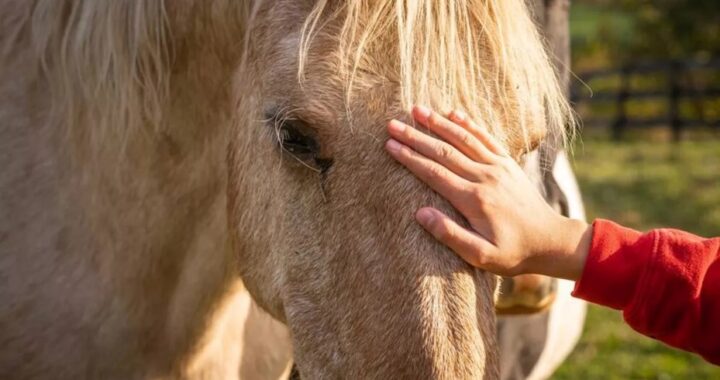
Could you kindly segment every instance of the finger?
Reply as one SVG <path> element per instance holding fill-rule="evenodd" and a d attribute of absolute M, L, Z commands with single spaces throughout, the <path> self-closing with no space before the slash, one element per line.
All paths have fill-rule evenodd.
<path fill-rule="evenodd" d="M 408 125 L 397 120 L 391 120 L 388 126 L 388 132 L 393 138 L 416 151 L 426 157 L 435 161 L 460 176 L 471 181 L 476 181 L 480 180 L 481 165 L 466 156 L 450 144 L 426 134 Z"/>
<path fill-rule="evenodd" d="M 447 246 L 472 266 L 485 269 L 491 264 L 490 260 L 496 249 L 494 245 L 480 235 L 461 226 L 449 217 L 438 210 L 427 207 L 419 210 L 416 214 L 416 218 L 423 227 L 440 242 Z"/>
<path fill-rule="evenodd" d="M 475 161 L 483 163 L 493 163 L 496 155 L 494 154 L 477 139 L 473 134 L 435 112 L 423 106 L 415 106 L 412 111 L 414 119 L 426 127 L 446 141 L 461 151 L 467 156 Z"/>
<path fill-rule="evenodd" d="M 393 139 L 389 139 L 386 144 L 386 148 L 393 158 L 394 158 L 408 169 L 418 178 L 454 205 L 458 205 L 465 196 L 470 183 L 441 165 L 423 156 L 397 141 Z"/>
<path fill-rule="evenodd" d="M 493 153 L 500 156 L 509 156 L 506 150 L 502 145 L 495 137 L 490 134 L 487 128 L 482 127 L 467 117 L 467 116 L 463 111 L 455 110 L 449 114 L 449 119 L 472 133 L 475 137 Z"/>

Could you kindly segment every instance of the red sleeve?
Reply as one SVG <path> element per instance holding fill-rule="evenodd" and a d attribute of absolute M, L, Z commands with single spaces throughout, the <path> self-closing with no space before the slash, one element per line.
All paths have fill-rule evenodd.
<path fill-rule="evenodd" d="M 573 295 L 591 302 L 622 310 L 626 322 L 639 332 L 664 342 L 672 346 L 697 353 L 714 364 L 720 364 L 720 238 L 706 239 L 682 231 L 667 229 L 654 230 L 646 234 L 622 227 L 610 221 L 596 220 L 594 224 L 592 243 L 582 276 L 575 286 Z"/>

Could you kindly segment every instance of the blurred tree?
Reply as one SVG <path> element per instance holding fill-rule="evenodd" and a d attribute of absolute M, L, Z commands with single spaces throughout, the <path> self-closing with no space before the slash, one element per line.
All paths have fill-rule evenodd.
<path fill-rule="evenodd" d="M 685 58 L 704 58 L 712 56 L 720 56 L 720 0 L 574 0 L 571 21 L 574 68 L 592 68 L 646 59 Z"/>
<path fill-rule="evenodd" d="M 715 56 L 720 55 L 720 1 L 716 0 L 620 0 L 624 9 L 635 14 L 636 20 L 635 29 L 637 33 L 632 40 L 632 48 L 635 54 L 639 54 L 645 57 L 660 58 L 668 57 L 679 58 L 693 56 Z"/>

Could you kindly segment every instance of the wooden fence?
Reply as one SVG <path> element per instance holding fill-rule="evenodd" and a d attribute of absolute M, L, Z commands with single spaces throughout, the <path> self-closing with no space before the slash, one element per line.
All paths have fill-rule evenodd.
<path fill-rule="evenodd" d="M 674 140 L 680 140 L 684 129 L 698 127 L 709 127 L 720 131 L 720 58 L 705 61 L 687 60 L 678 60 L 655 62 L 646 62 L 627 65 L 618 68 L 590 71 L 578 74 L 579 80 L 575 80 L 571 89 L 571 100 L 582 117 L 584 126 L 589 127 L 603 126 L 611 128 L 613 138 L 620 139 L 627 128 L 662 127 L 670 127 Z M 640 117 L 629 114 L 629 102 L 661 101 L 664 105 L 656 115 Z M 600 116 L 591 110 L 597 105 L 611 106 L 610 115 Z M 601 89 L 594 93 L 590 90 L 595 84 L 612 82 L 617 84 L 610 89 Z M 643 77 L 652 85 L 648 88 L 638 88 L 632 84 Z M 681 106 L 692 109 L 693 116 L 688 116 L 681 110 Z"/>

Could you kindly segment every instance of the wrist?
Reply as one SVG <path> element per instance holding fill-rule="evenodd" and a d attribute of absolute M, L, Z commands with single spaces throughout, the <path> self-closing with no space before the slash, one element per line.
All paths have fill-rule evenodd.
<path fill-rule="evenodd" d="M 552 277 L 567 279 L 575 281 L 581 276 L 590 246 L 592 238 L 592 226 L 583 221 L 563 217 L 558 215 L 554 222 L 549 223 L 551 227 L 546 231 L 551 231 L 547 238 L 545 248 L 540 252 L 533 254 L 527 264 L 525 273 L 543 274 Z"/>
<path fill-rule="evenodd" d="M 558 277 L 576 281 L 582 274 L 590 247 L 592 240 L 592 225 L 580 220 L 565 218 L 563 227 L 559 231 L 563 239 L 563 244 L 558 253 L 563 257 L 564 266 L 562 272 Z"/>

